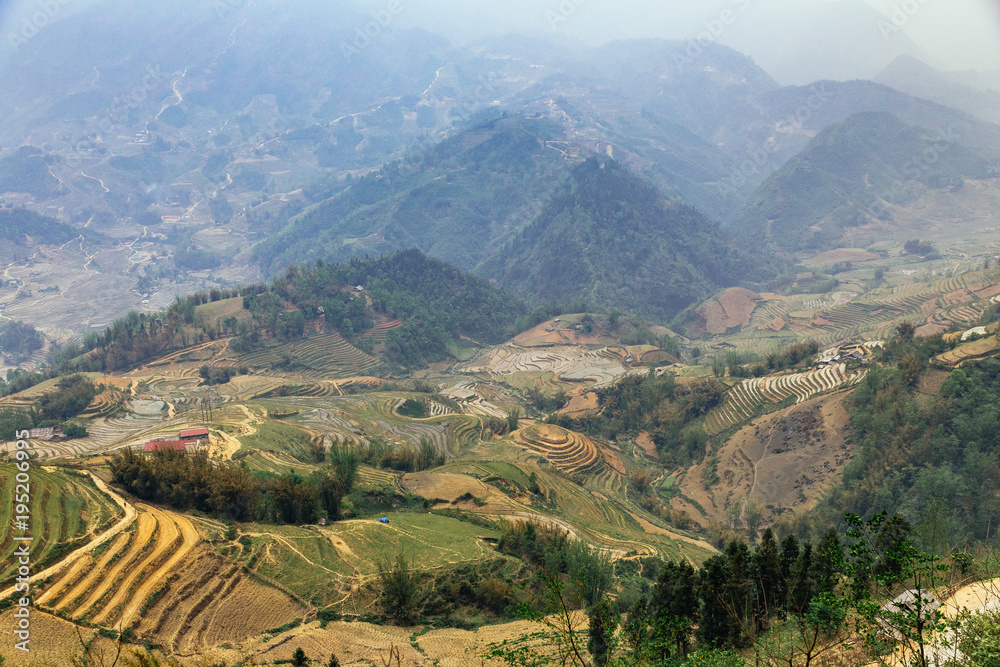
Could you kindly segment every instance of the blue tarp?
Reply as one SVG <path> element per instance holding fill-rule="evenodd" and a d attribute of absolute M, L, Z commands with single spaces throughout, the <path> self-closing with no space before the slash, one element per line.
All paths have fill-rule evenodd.
<path fill-rule="evenodd" d="M 385 524 L 387 524 L 389 523 L 389 519 L 384 517 L 378 520 L 377 521 L 377 522 Z"/>

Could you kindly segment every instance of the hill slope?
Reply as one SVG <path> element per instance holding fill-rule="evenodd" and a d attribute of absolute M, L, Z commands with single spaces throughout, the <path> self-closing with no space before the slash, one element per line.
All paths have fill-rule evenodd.
<path fill-rule="evenodd" d="M 690 207 L 665 201 L 652 186 L 634 176 L 614 161 L 593 159 L 574 169 L 570 181 L 556 194 L 537 219 L 497 256 L 482 266 L 479 274 L 492 278 L 536 301 L 583 299 L 606 306 L 632 310 L 666 321 L 700 298 L 720 287 L 748 278 L 755 271 L 752 263 L 726 240 L 719 227 Z"/>
<path fill-rule="evenodd" d="M 992 173 L 986 162 L 957 141 L 957 135 L 943 134 L 936 136 L 908 125 L 887 113 L 859 113 L 819 133 L 801 153 L 787 163 L 766 181 L 743 209 L 740 234 L 751 242 L 772 244 L 783 251 L 793 252 L 818 249 L 838 241 L 846 228 L 889 219 L 887 206 L 907 204 L 919 192 L 927 188 L 962 187 L 965 178 L 986 178 Z"/>
<path fill-rule="evenodd" d="M 514 117 L 495 116 L 479 122 L 426 150 L 414 152 L 401 163 L 392 163 L 356 181 L 346 190 L 329 198 L 294 219 L 279 234 L 263 242 L 255 251 L 256 261 L 272 269 L 297 261 L 319 258 L 345 259 L 360 253 L 379 253 L 413 246 L 466 270 L 473 269 L 505 238 L 531 220 L 536 200 L 544 197 L 553 180 L 558 181 L 566 163 L 566 156 L 546 143 L 561 136 L 560 128 L 551 122 Z"/>

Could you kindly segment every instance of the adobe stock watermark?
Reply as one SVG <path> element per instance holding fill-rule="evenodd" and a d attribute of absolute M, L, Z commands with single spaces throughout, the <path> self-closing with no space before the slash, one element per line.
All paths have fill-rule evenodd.
<path fill-rule="evenodd" d="M 729 177 L 718 185 L 727 194 L 737 194 L 755 176 L 775 165 L 772 164 L 775 154 L 780 150 L 777 142 L 770 140 L 761 147 L 750 146 L 747 150 L 747 159 L 733 169 Z M 829 90 L 825 82 L 810 86 L 810 94 L 802 104 L 780 124 L 779 128 L 783 127 L 801 131 L 806 123 L 831 100 L 836 97 L 835 93 Z"/>
<path fill-rule="evenodd" d="M 546 11 L 546 19 L 551 29 L 556 30 L 563 24 L 567 23 L 582 5 L 586 4 L 587 0 L 563 0 L 555 10 L 550 9 Z"/>
<path fill-rule="evenodd" d="M 73 0 L 37 0 L 34 8 L 27 15 L 23 16 L 17 31 L 8 33 L 8 40 L 15 53 L 30 40 L 36 36 L 56 18 L 64 6 L 70 4 Z"/>
<path fill-rule="evenodd" d="M 910 181 L 919 181 L 927 176 L 934 168 L 945 154 L 949 152 L 961 138 L 950 125 L 946 130 L 938 130 L 938 139 L 932 144 L 923 150 L 921 154 L 906 162 L 901 169 L 901 174 Z M 911 193 L 906 182 L 901 179 L 896 179 L 887 190 L 881 193 L 873 204 L 868 208 L 867 212 L 873 219 L 884 220 L 890 215 L 886 205 L 900 205 L 906 203 Z"/>
<path fill-rule="evenodd" d="M 355 33 L 353 41 L 345 41 L 341 43 L 340 48 L 342 55 L 349 61 L 366 49 L 377 39 L 381 37 L 383 33 L 405 9 L 402 0 L 389 0 L 384 8 L 374 13 L 371 21 L 355 27 Z"/>
<path fill-rule="evenodd" d="M 682 71 L 695 63 L 703 54 L 706 47 L 719 41 L 728 29 L 737 22 L 741 12 L 748 11 L 754 0 L 730 0 L 735 9 L 728 8 L 722 9 L 715 18 L 705 21 L 703 25 L 704 29 L 689 41 L 683 53 L 675 53 L 674 58 L 678 71 Z"/>
<path fill-rule="evenodd" d="M 905 0 L 900 4 L 894 5 L 888 17 L 888 20 L 883 18 L 878 21 L 878 27 L 884 39 L 888 41 L 892 35 L 899 32 L 919 13 L 923 6 L 929 2 L 929 0 Z"/>
<path fill-rule="evenodd" d="M 16 599 L 14 617 L 14 634 L 16 638 L 15 648 L 26 653 L 30 652 L 31 591 L 30 585 L 31 573 L 31 546 L 33 539 L 30 532 L 31 522 L 30 510 L 31 506 L 31 480 L 30 469 L 31 443 L 27 440 L 30 431 L 23 430 L 15 433 L 17 439 L 15 456 L 17 472 L 15 478 L 12 519 L 14 532 L 13 540 L 18 546 L 12 552 L 17 561 L 15 593 L 20 593 L 22 597 Z"/>

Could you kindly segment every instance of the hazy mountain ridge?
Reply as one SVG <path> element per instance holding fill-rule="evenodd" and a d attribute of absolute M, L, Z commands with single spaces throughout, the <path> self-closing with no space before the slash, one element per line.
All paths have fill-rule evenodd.
<path fill-rule="evenodd" d="M 935 135 L 907 125 L 889 113 L 859 113 L 820 132 L 804 151 L 784 165 L 762 185 L 757 194 L 744 208 L 738 232 L 748 240 L 771 244 L 785 251 L 802 251 L 836 247 L 846 228 L 860 226 L 881 220 L 892 220 L 887 207 L 908 204 L 923 188 L 962 188 L 965 178 L 982 179 L 997 175 L 987 162 L 947 133 Z"/>
<path fill-rule="evenodd" d="M 874 78 L 876 82 L 884 84 L 911 95 L 929 100 L 964 111 L 972 115 L 993 123 L 1000 123 L 1000 80 L 996 81 L 993 90 L 978 88 L 970 84 L 970 78 L 967 73 L 957 72 L 941 72 L 914 58 L 902 56 L 894 61 Z"/>

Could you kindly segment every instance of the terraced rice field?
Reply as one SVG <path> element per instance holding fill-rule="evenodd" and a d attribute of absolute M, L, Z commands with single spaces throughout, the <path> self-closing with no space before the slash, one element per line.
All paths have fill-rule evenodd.
<path fill-rule="evenodd" d="M 706 421 L 706 430 L 711 434 L 718 433 L 747 419 L 756 414 L 761 405 L 780 403 L 793 397 L 796 405 L 818 394 L 846 386 L 857 384 L 864 376 L 863 372 L 849 373 L 844 364 L 836 364 L 800 373 L 771 376 L 760 378 L 742 380 L 727 392 L 724 403 L 710 413 Z"/>
<path fill-rule="evenodd" d="M 131 402 L 131 411 L 114 417 L 96 419 L 86 423 L 88 433 L 87 437 L 59 442 L 38 442 L 35 448 L 41 459 L 81 456 L 102 452 L 126 442 L 141 442 L 145 437 L 162 429 L 164 424 L 163 410 L 167 406 L 161 401 L 150 401 L 134 399 Z"/>
<path fill-rule="evenodd" d="M 316 380 L 364 375 L 366 371 L 381 365 L 379 360 L 365 353 L 352 345 L 335 331 L 310 335 L 302 340 L 270 347 L 240 357 L 240 362 L 248 365 L 267 375 L 289 376 L 294 375 Z M 283 357 L 290 359 L 291 363 L 285 367 Z"/>
<path fill-rule="evenodd" d="M 558 469 L 568 473 L 592 471 L 602 465 L 603 459 L 598 448 L 592 440 L 584 436 L 553 425 L 537 424 L 515 432 L 513 438 L 518 444 L 543 457 Z"/>
<path fill-rule="evenodd" d="M 552 373 L 556 378 L 570 382 L 589 382 L 597 386 L 607 386 L 631 372 L 623 366 L 621 357 L 610 349 L 590 350 L 584 347 L 566 346 L 539 349 L 525 348 L 512 343 L 508 343 L 487 351 L 465 367 L 462 372 L 473 374 L 483 374 L 495 380 L 520 373 Z"/>
<path fill-rule="evenodd" d="M 316 398 L 291 397 L 262 401 L 270 410 L 297 409 L 300 413 L 288 419 L 290 423 L 299 424 L 340 444 L 359 446 L 366 443 L 369 435 L 382 435 L 395 442 L 418 445 L 423 437 L 429 439 L 439 451 L 453 457 L 478 439 L 482 423 L 475 417 L 451 413 L 444 416 L 414 419 L 399 416 L 395 411 L 403 398 L 398 394 L 379 394 Z"/>
<path fill-rule="evenodd" d="M 457 401 L 467 414 L 506 419 L 507 413 L 484 397 L 482 391 L 473 380 L 464 380 L 451 387 L 441 390 L 441 394 Z"/>
<path fill-rule="evenodd" d="M 186 655 L 227 642 L 239 642 L 302 617 L 307 611 L 303 605 L 278 589 L 263 585 L 247 575 L 240 565 L 223 559 L 205 547 L 198 547 L 186 555 L 184 566 L 175 568 L 159 590 L 159 598 L 149 606 L 136 626 L 137 636 L 167 647 L 174 654 Z"/>
<path fill-rule="evenodd" d="M 372 340 L 376 344 L 385 344 L 387 336 L 390 331 L 403 325 L 403 320 L 399 319 L 377 325 L 372 329 L 361 337 Z"/>
<path fill-rule="evenodd" d="M 643 555 L 657 555 L 664 558 L 690 558 L 697 563 L 713 551 L 707 544 L 655 525 L 647 519 L 645 526 L 621 499 L 625 497 L 623 491 L 615 492 L 613 488 L 624 489 L 625 480 L 614 479 L 605 470 L 589 478 L 585 488 L 557 474 L 528 464 L 486 459 L 473 461 L 462 461 L 446 465 L 435 472 L 445 474 L 466 474 L 491 484 L 498 484 L 498 480 L 510 480 L 526 488 L 529 483 L 529 474 L 534 471 L 544 496 L 553 500 L 558 509 L 541 512 L 533 504 L 511 499 L 505 504 L 488 502 L 482 507 L 468 506 L 468 511 L 495 519 L 511 521 L 530 521 L 557 528 L 599 547 L 618 557 L 633 552 Z"/>
<path fill-rule="evenodd" d="M 144 605 L 153 593 L 166 583 L 173 569 L 183 563 L 187 555 L 201 539 L 190 519 L 149 506 L 138 505 L 140 512 L 134 529 L 120 534 L 104 548 L 83 557 L 55 577 L 37 600 L 39 606 L 61 613 L 75 620 L 82 620 L 106 627 L 132 627 L 141 620 Z"/>
<path fill-rule="evenodd" d="M 993 354 L 1000 350 L 1000 340 L 995 336 L 990 336 L 974 341 L 960 344 L 952 350 L 941 354 L 935 357 L 934 361 L 953 367 L 958 366 L 965 362 L 980 359 Z"/>
<path fill-rule="evenodd" d="M 800 295 L 761 304 L 754 312 L 749 326 L 739 333 L 718 338 L 743 350 L 761 354 L 788 345 L 798 337 L 810 337 L 826 348 L 850 340 L 874 340 L 886 338 L 902 320 L 917 324 L 936 324 L 944 328 L 975 325 L 992 298 L 1000 294 L 1000 270 L 994 268 L 956 273 L 928 281 L 881 288 L 862 294 L 844 292 L 831 295 Z M 843 295 L 851 295 L 850 301 L 844 302 Z"/>
<path fill-rule="evenodd" d="M 378 523 L 374 518 L 339 521 L 325 527 L 303 527 L 248 524 L 241 526 L 241 532 L 251 538 L 251 548 L 238 558 L 256 574 L 278 583 L 300 597 L 318 606 L 349 602 L 351 591 L 375 575 L 380 561 L 391 560 L 403 552 L 420 568 L 432 569 L 444 565 L 496 557 L 493 547 L 481 537 L 499 537 L 497 531 L 478 527 L 471 532 L 468 524 L 452 518 L 430 513 L 388 513 L 389 524 Z M 351 610 L 363 613 L 365 608 Z"/>
<path fill-rule="evenodd" d="M 80 414 L 81 418 L 107 417 L 116 413 L 124 408 L 128 394 L 120 388 L 114 387 L 110 387 L 96 396 L 84 412 Z"/>
<path fill-rule="evenodd" d="M 31 545 L 32 565 L 36 573 L 57 562 L 73 549 L 80 547 L 107 530 L 124 517 L 124 511 L 108 496 L 96 488 L 88 476 L 81 476 L 66 470 L 32 466 L 28 491 L 31 497 L 29 517 L 30 533 L 34 539 Z M 4 478 L 0 483 L 0 523 L 6 527 L 14 525 L 15 493 L 23 494 L 24 488 L 17 489 L 16 478 L 17 471 L 13 464 L 0 464 L 0 473 Z M 12 555 L 19 544 L 13 541 L 14 530 L 5 530 L 0 546 L 0 588 L 5 588 L 15 577 L 17 561 Z"/>

